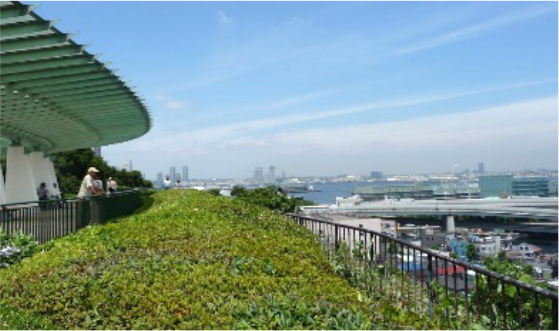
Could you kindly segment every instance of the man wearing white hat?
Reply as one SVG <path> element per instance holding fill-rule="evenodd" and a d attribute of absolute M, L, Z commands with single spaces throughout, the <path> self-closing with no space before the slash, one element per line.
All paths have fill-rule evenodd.
<path fill-rule="evenodd" d="M 94 195 L 100 195 L 103 193 L 97 189 L 94 182 L 96 176 L 99 170 L 94 167 L 90 167 L 88 170 L 88 173 L 84 178 L 81 185 L 79 190 L 78 197 L 84 199 L 88 199 Z"/>

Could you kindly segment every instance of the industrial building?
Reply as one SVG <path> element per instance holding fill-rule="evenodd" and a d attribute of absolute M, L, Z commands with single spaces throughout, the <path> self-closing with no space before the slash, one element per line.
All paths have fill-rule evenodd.
<path fill-rule="evenodd" d="M 480 198 L 495 197 L 518 196 L 535 196 L 546 197 L 550 196 L 550 180 L 548 177 L 538 176 L 528 176 L 516 177 L 512 175 L 492 175 L 488 176 L 481 176 L 479 180 Z"/>

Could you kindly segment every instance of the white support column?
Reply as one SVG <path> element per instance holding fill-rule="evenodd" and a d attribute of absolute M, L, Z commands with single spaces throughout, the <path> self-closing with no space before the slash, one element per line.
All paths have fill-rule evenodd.
<path fill-rule="evenodd" d="M 49 179 L 53 188 L 52 194 L 61 198 L 60 189 L 57 179 L 55 170 L 53 162 L 51 161 L 49 157 L 45 157 L 43 160 L 46 165 L 46 167 L 49 177 Z M 56 188 L 53 187 L 56 186 Z"/>
<path fill-rule="evenodd" d="M 47 190 L 51 193 L 53 193 L 54 188 L 52 184 L 52 181 L 50 177 L 50 170 L 47 163 L 44 160 L 43 152 L 39 151 L 35 151 L 31 153 L 30 152 L 29 157 L 30 163 L 35 185 L 37 188 L 41 183 L 45 183 Z"/>
<path fill-rule="evenodd" d="M 13 203 L 31 201 L 37 201 L 38 198 L 34 181 L 34 177 L 31 169 L 29 156 L 24 153 L 24 146 L 9 146 L 7 153 L 7 165 L 5 189 L 6 193 L 6 203 Z"/>
<path fill-rule="evenodd" d="M 5 190 L 4 178 L 2 170 L 0 168 L 0 205 L 6 203 Z"/>
<path fill-rule="evenodd" d="M 446 227 L 447 233 L 455 233 L 455 223 L 454 216 L 449 215 L 447 216 L 446 217 Z"/>

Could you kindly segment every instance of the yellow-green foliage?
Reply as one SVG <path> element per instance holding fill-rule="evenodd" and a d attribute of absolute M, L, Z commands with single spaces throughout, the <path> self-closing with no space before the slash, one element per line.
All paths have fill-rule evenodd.
<path fill-rule="evenodd" d="M 430 324 L 420 319 L 400 318 L 394 322 L 381 321 L 387 313 L 371 306 L 376 304 L 365 298 L 345 280 L 336 275 L 323 253 L 314 235 L 275 212 L 243 202 L 199 192 L 167 191 L 154 194 L 154 204 L 146 211 L 123 219 L 117 223 L 87 228 L 52 243 L 50 249 L 0 272 L 0 303 L 20 312 L 49 321 L 60 328 L 103 329 L 132 328 L 136 329 L 265 328 L 340 328 L 409 327 L 428 328 Z"/>

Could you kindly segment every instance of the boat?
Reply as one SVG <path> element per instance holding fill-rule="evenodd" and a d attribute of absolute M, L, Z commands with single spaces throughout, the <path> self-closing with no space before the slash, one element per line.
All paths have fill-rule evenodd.
<path fill-rule="evenodd" d="M 316 190 L 313 186 L 308 186 L 304 184 L 291 184 L 293 185 L 289 185 L 281 186 L 282 190 L 283 190 L 287 193 L 303 193 L 316 192 L 320 192 L 320 190 Z"/>

